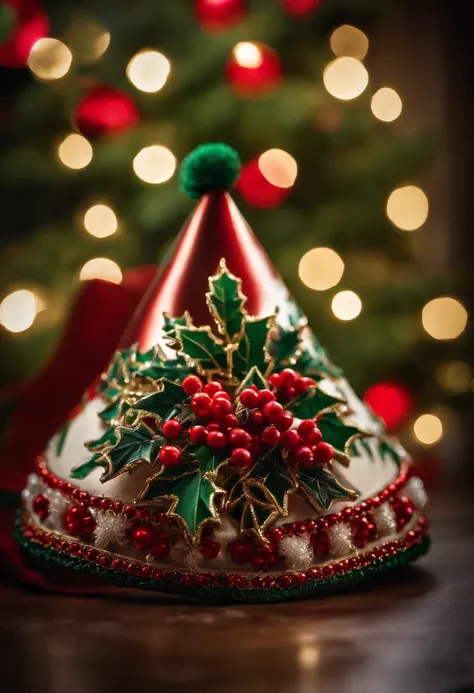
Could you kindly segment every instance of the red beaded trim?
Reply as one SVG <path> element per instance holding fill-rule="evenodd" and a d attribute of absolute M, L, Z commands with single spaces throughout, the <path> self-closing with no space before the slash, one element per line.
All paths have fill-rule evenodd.
<path fill-rule="evenodd" d="M 277 588 L 286 589 L 290 587 L 304 584 L 309 580 L 323 580 L 369 566 L 377 560 L 391 557 L 403 550 L 410 548 L 422 540 L 427 531 L 427 519 L 423 516 L 419 517 L 414 529 L 410 530 L 401 538 L 384 543 L 367 552 L 318 567 L 313 567 L 301 572 L 287 572 L 274 575 L 261 575 L 251 578 L 247 575 L 232 573 L 205 573 L 172 571 L 151 566 L 137 561 L 130 561 L 90 547 L 75 541 L 69 541 L 54 532 L 50 532 L 32 523 L 24 512 L 21 519 L 21 532 L 27 540 L 82 559 L 102 568 L 107 568 L 137 577 L 150 578 L 166 582 L 179 583 L 200 586 L 218 587 L 231 586 L 242 588 L 272 589 Z"/>
<path fill-rule="evenodd" d="M 135 518 L 141 522 L 153 522 L 165 524 L 173 520 L 164 512 L 154 513 L 148 508 L 142 508 L 124 504 L 119 501 L 114 501 L 108 498 L 94 496 L 85 491 L 82 491 L 71 483 L 59 478 L 49 471 L 44 456 L 38 456 L 36 463 L 36 472 L 46 486 L 57 490 L 85 506 L 112 511 L 117 513 L 124 512 L 129 519 Z M 401 465 L 399 474 L 395 481 L 381 491 L 375 496 L 353 507 L 347 507 L 339 512 L 324 516 L 318 519 L 284 524 L 277 528 L 282 535 L 298 535 L 311 534 L 318 530 L 325 529 L 340 522 L 348 522 L 375 509 L 386 501 L 394 498 L 408 480 L 409 463 L 404 461 Z"/>

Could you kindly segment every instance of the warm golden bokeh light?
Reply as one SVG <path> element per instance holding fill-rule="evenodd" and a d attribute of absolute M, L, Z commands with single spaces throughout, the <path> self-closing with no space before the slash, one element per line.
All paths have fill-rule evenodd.
<path fill-rule="evenodd" d="M 461 335 L 467 326 L 468 314 L 462 303 L 454 297 L 446 296 L 431 299 L 423 308 L 422 313 L 422 325 L 426 332 L 432 337 L 437 340 L 450 340 L 455 339 Z"/>
<path fill-rule="evenodd" d="M 359 60 L 351 57 L 340 57 L 330 62 L 324 71 L 323 76 L 324 86 L 331 95 L 341 100 L 351 100 L 361 95 L 368 85 L 369 78 L 367 70 Z"/>
<path fill-rule="evenodd" d="M 390 195 L 387 201 L 386 212 L 389 219 L 395 226 L 404 231 L 413 231 L 418 229 L 426 222 L 429 211 L 429 203 L 426 195 L 420 187 L 410 185 L 395 189 Z"/>
<path fill-rule="evenodd" d="M 22 289 L 13 292 L 4 298 L 0 304 L 0 324 L 10 332 L 17 333 L 25 331 L 32 325 L 39 310 L 39 303 L 35 294 L 31 290 Z"/>
<path fill-rule="evenodd" d="M 62 42 L 53 38 L 41 38 L 34 44 L 28 57 L 27 64 L 31 71 L 39 78 L 43 80 L 56 80 L 65 76 L 69 70 L 72 62 L 72 54 L 68 47 Z"/>
<path fill-rule="evenodd" d="M 136 175 L 145 182 L 152 184 L 157 184 L 165 182 L 173 176 L 176 168 L 176 159 L 169 149 L 160 145 L 153 145 L 144 148 L 136 155 L 133 161 L 133 168 Z"/>
<path fill-rule="evenodd" d="M 257 44 L 250 42 L 239 42 L 233 49 L 234 60 L 242 67 L 247 68 L 257 68 L 262 64 L 263 58 L 261 49 Z"/>
<path fill-rule="evenodd" d="M 67 43 L 74 55 L 75 60 L 79 62 L 89 64 L 98 60 L 106 51 L 110 43 L 110 33 L 93 18 L 83 13 L 77 15 L 73 15 L 69 25 L 66 30 L 64 36 Z"/>
<path fill-rule="evenodd" d="M 279 149 L 270 149 L 262 154 L 259 158 L 258 165 L 261 172 L 268 182 L 275 186 L 282 188 L 287 188 L 292 187 L 296 179 L 298 169 L 296 160 L 290 154 L 283 150 Z"/>
<path fill-rule="evenodd" d="M 87 166 L 91 161 L 93 157 L 93 150 L 91 145 L 87 139 L 81 135 L 74 133 L 67 136 L 60 144 L 58 148 L 58 156 L 62 164 L 72 169 L 78 170 Z"/>
<path fill-rule="evenodd" d="M 102 279 L 119 285 L 122 280 L 122 273 L 117 263 L 107 258 L 94 258 L 85 263 L 80 272 L 80 279 L 83 280 Z"/>
<path fill-rule="evenodd" d="M 378 119 L 385 122 L 391 122 L 400 116 L 402 109 L 402 102 L 400 97 L 396 91 L 390 88 L 387 87 L 379 89 L 372 97 L 371 102 L 371 109 L 374 116 Z"/>
<path fill-rule="evenodd" d="M 332 299 L 331 308 L 335 317 L 343 321 L 349 321 L 354 319 L 361 313 L 362 307 L 362 302 L 358 295 L 354 291 L 346 290 L 337 293 Z"/>
<path fill-rule="evenodd" d="M 369 46 L 369 42 L 367 37 L 362 31 L 351 25 L 346 24 L 339 27 L 332 32 L 330 39 L 330 43 L 331 49 L 336 56 L 341 57 L 352 57 L 361 60 L 366 56 Z"/>
<path fill-rule="evenodd" d="M 138 89 L 144 92 L 150 93 L 154 93 L 160 90 L 167 81 L 171 68 L 169 60 L 162 53 L 152 50 L 145 50 L 136 54 L 129 62 L 126 69 L 126 75 L 130 82 Z"/>
<path fill-rule="evenodd" d="M 303 256 L 300 261 L 298 270 L 299 276 L 302 282 L 311 289 L 319 291 L 323 291 L 331 288 L 338 284 L 342 277 L 344 272 L 344 262 L 336 252 L 330 248 L 324 247 L 311 249 Z"/>
<path fill-rule="evenodd" d="M 461 361 L 451 361 L 449 362 L 440 364 L 436 370 L 436 379 L 440 387 L 446 392 L 454 395 L 463 393 L 469 391 L 472 379 L 472 370 L 468 363 Z"/>
<path fill-rule="evenodd" d="M 424 445 L 433 445 L 441 439 L 443 435 L 443 426 L 439 417 L 433 414 L 423 414 L 416 419 L 413 428 L 414 435 L 417 440 Z"/>
<path fill-rule="evenodd" d="M 84 226 L 87 232 L 98 238 L 104 238 L 113 234 L 117 231 L 118 225 L 117 218 L 114 212 L 109 206 L 102 204 L 96 204 L 88 209 L 84 216 Z"/>

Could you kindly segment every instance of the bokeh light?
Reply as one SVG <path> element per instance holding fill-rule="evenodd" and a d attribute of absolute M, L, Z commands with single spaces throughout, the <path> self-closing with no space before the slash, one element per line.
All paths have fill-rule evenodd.
<path fill-rule="evenodd" d="M 443 426 L 440 418 L 433 414 L 423 414 L 418 417 L 414 423 L 413 430 L 415 437 L 421 444 L 429 446 L 438 442 L 443 437 Z"/>
<path fill-rule="evenodd" d="M 299 276 L 302 282 L 311 289 L 319 291 L 323 291 L 331 288 L 338 284 L 342 277 L 344 272 L 344 263 L 338 253 L 330 248 L 324 247 L 311 249 L 303 255 L 300 261 L 298 269 Z"/>
<path fill-rule="evenodd" d="M 401 230 L 408 231 L 413 231 L 418 229 L 426 222 L 429 211 L 429 203 L 426 195 L 420 187 L 410 185 L 395 189 L 390 195 L 387 201 L 386 210 L 387 215 L 390 221 Z"/>
<path fill-rule="evenodd" d="M 290 154 L 283 150 L 279 149 L 270 149 L 263 153 L 259 158 L 258 165 L 261 172 L 268 182 L 275 186 L 282 188 L 289 188 L 293 186 L 297 176 L 298 169 L 296 160 Z"/>
<path fill-rule="evenodd" d="M 411 395 L 403 385 L 395 382 L 382 382 L 375 384 L 368 388 L 364 395 L 364 401 L 377 416 L 381 417 L 385 424 L 388 431 L 395 429 L 403 423 L 411 412 L 413 403 Z"/>
<path fill-rule="evenodd" d="M 371 109 L 374 116 L 378 119 L 385 122 L 391 122 L 400 116 L 402 109 L 402 101 L 396 90 L 386 87 L 380 89 L 372 96 L 371 103 Z"/>
<path fill-rule="evenodd" d="M 157 184 L 165 182 L 173 176 L 176 168 L 176 159 L 169 149 L 160 145 L 154 145 L 143 148 L 136 156 L 133 161 L 133 168 L 136 175 L 142 180 L 151 184 Z"/>
<path fill-rule="evenodd" d="M 354 291 L 346 290 L 337 293 L 332 299 L 331 306 L 332 311 L 335 317 L 342 321 L 349 321 L 354 319 L 361 313 L 362 307 L 362 302 L 358 295 Z"/>
<path fill-rule="evenodd" d="M 88 64 L 93 63 L 99 59 L 105 52 L 110 44 L 110 33 L 92 17 L 83 12 L 73 15 L 69 25 L 66 29 L 64 37 L 74 56 L 74 59 L 82 63 Z"/>
<path fill-rule="evenodd" d="M 369 77 L 367 70 L 360 61 L 352 57 L 340 57 L 330 62 L 324 71 L 323 76 L 324 86 L 331 95 L 341 100 L 351 100 L 361 95 L 368 85 Z"/>
<path fill-rule="evenodd" d="M 17 333 L 27 330 L 33 323 L 37 314 L 39 307 L 38 299 L 32 291 L 25 289 L 21 289 L 13 292 L 4 298 L 0 304 L 0 324 L 10 332 Z"/>
<path fill-rule="evenodd" d="M 464 393 L 470 390 L 472 378 L 472 370 L 467 362 L 456 360 L 440 364 L 436 370 L 436 379 L 440 387 L 447 393 L 455 395 Z"/>
<path fill-rule="evenodd" d="M 330 39 L 330 43 L 331 49 L 336 56 L 341 57 L 352 57 L 361 60 L 366 56 L 369 46 L 369 42 L 367 37 L 362 31 L 351 25 L 346 24 L 339 27 L 332 32 Z"/>
<path fill-rule="evenodd" d="M 117 263 L 107 258 L 93 258 L 84 264 L 79 275 L 81 280 L 103 279 L 119 285 L 122 280 L 122 273 Z"/>
<path fill-rule="evenodd" d="M 426 332 L 432 337 L 437 340 L 450 340 L 455 339 L 461 335 L 467 326 L 468 314 L 462 303 L 454 297 L 447 296 L 443 296 L 431 300 L 422 308 L 422 325 Z"/>
<path fill-rule="evenodd" d="M 154 93 L 160 90 L 167 81 L 171 68 L 170 62 L 164 55 L 157 51 L 151 50 L 144 50 L 134 55 L 126 67 L 126 75 L 130 82 L 138 89 L 144 92 L 150 93 Z"/>
<path fill-rule="evenodd" d="M 84 168 L 90 163 L 93 157 L 93 150 L 91 145 L 87 139 L 81 135 L 74 133 L 67 136 L 60 144 L 58 148 L 58 156 L 61 162 L 69 168 L 77 170 Z"/>
<path fill-rule="evenodd" d="M 96 204 L 88 209 L 84 216 L 84 226 L 87 232 L 98 238 L 104 238 L 113 234 L 117 231 L 118 225 L 117 218 L 113 210 L 108 206 L 104 204 Z"/>
<path fill-rule="evenodd" d="M 62 42 L 53 38 L 41 38 L 34 44 L 28 57 L 27 64 L 31 71 L 39 78 L 43 80 L 56 80 L 65 76 L 69 70 L 72 62 L 72 54 L 68 47 Z"/>
<path fill-rule="evenodd" d="M 238 42 L 233 50 L 234 59 L 241 67 L 250 68 L 257 68 L 263 63 L 263 56 L 261 48 L 257 44 L 250 42 Z"/>

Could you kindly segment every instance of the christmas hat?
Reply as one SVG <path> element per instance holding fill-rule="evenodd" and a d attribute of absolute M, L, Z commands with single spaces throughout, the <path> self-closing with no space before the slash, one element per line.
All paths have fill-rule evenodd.
<path fill-rule="evenodd" d="M 276 601 L 352 584 L 414 559 L 426 551 L 428 544 L 423 508 L 427 498 L 420 480 L 410 475 L 410 457 L 397 441 L 388 437 L 381 421 L 358 399 L 338 368 L 330 362 L 264 251 L 227 192 L 238 176 L 239 160 L 235 152 L 223 144 L 199 146 L 182 164 L 182 188 L 192 196 L 201 198 L 135 316 L 108 369 L 72 420 L 51 440 L 28 481 L 17 533 L 24 551 L 38 559 L 100 577 L 109 583 L 189 596 L 206 601 Z"/>

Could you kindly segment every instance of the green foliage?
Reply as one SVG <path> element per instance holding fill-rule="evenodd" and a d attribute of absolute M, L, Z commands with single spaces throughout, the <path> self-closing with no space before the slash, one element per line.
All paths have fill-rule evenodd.
<path fill-rule="evenodd" d="M 220 332 L 229 340 L 233 341 L 236 336 L 240 334 L 242 327 L 245 315 L 243 308 L 246 299 L 241 292 L 241 281 L 228 272 L 224 264 L 220 269 L 218 274 L 210 278 L 210 284 L 211 290 L 207 295 L 209 307 L 213 316 L 218 323 Z"/>
<path fill-rule="evenodd" d="M 325 414 L 318 419 L 317 425 L 323 436 L 323 440 L 331 445 L 334 449 L 343 453 L 347 452 L 354 438 L 362 436 L 361 431 L 353 426 L 345 424 L 342 416 L 338 416 L 335 412 L 331 412 Z"/>
<path fill-rule="evenodd" d="M 212 191 L 225 191 L 230 189 L 238 178 L 241 164 L 240 158 L 236 151 L 227 145 L 220 143 L 212 143 L 208 144 L 202 144 L 194 150 L 183 160 L 181 170 L 181 188 L 189 197 L 198 199 L 203 195 Z"/>
<path fill-rule="evenodd" d="M 146 396 L 140 399 L 133 405 L 133 409 L 146 414 L 150 414 L 158 417 L 162 419 L 172 418 L 175 414 L 190 398 L 184 391 L 180 384 L 167 379 L 163 378 L 161 382 L 161 390 Z"/>
<path fill-rule="evenodd" d="M 357 494 L 353 489 L 349 489 L 343 486 L 327 468 L 323 466 L 314 466 L 305 469 L 301 469 L 299 473 L 299 479 L 300 489 L 310 504 L 319 512 L 324 512 L 328 510 L 332 502 L 336 500 L 353 500 L 357 498 Z"/>

